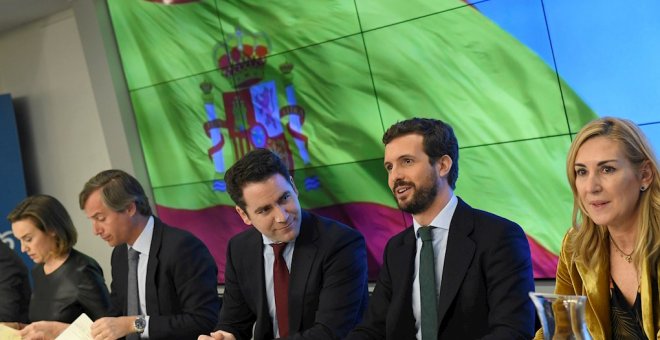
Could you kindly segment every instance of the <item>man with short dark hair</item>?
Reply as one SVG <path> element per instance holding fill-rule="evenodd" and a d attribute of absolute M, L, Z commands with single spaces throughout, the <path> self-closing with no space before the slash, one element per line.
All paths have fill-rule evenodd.
<path fill-rule="evenodd" d="M 367 270 L 365 240 L 359 232 L 335 221 L 301 210 L 297 190 L 287 168 L 278 156 L 268 150 L 258 149 L 247 154 L 227 171 L 225 178 L 227 189 L 236 206 L 236 210 L 245 224 L 255 226 L 231 238 L 227 251 L 224 299 L 217 330 L 209 336 L 200 336 L 199 339 L 247 340 L 252 338 L 258 340 L 278 338 L 319 340 L 342 339 L 360 320 L 367 301 Z"/>
<path fill-rule="evenodd" d="M 378 339 L 414 339 L 425 340 L 448 339 L 531 339 L 534 333 L 534 309 L 527 293 L 534 290 L 529 244 L 521 228 L 513 222 L 486 212 L 474 209 L 455 196 L 453 192 L 458 175 L 458 143 L 451 127 L 440 120 L 415 118 L 393 124 L 382 137 L 385 148 L 384 165 L 388 175 L 388 183 L 400 209 L 413 215 L 413 226 L 392 237 L 387 244 L 383 258 L 383 265 L 363 323 L 348 336 L 349 340 Z"/>
<path fill-rule="evenodd" d="M 92 326 L 92 336 L 96 339 L 117 339 L 125 336 L 129 339 L 145 338 L 154 339 L 195 339 L 199 333 L 209 332 L 216 323 L 220 304 L 217 295 L 217 266 L 206 246 L 189 232 L 168 226 L 152 215 L 147 196 L 137 180 L 122 170 L 107 170 L 99 173 L 86 183 L 79 197 L 80 207 L 92 221 L 93 231 L 114 248 L 111 261 L 112 268 L 111 303 L 110 317 L 98 319 Z"/>

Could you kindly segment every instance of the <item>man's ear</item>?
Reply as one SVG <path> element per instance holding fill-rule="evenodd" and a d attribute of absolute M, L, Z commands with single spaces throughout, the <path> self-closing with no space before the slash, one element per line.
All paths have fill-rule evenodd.
<path fill-rule="evenodd" d="M 291 177 L 290 175 L 289 180 L 294 192 L 295 192 L 296 196 L 300 195 L 299 194 L 299 193 L 296 186 L 292 176 Z"/>
<path fill-rule="evenodd" d="M 135 201 L 132 201 L 126 208 L 124 211 L 131 217 L 132 217 L 136 214 L 137 210 L 136 204 Z"/>
<path fill-rule="evenodd" d="M 246 225 L 252 225 L 252 223 L 248 215 L 243 209 L 238 206 L 235 206 L 235 208 L 237 212 L 243 221 Z"/>
<path fill-rule="evenodd" d="M 440 177 L 446 178 L 448 175 L 450 171 L 453 164 L 453 160 L 447 155 L 442 155 L 435 163 L 435 168 L 438 175 Z"/>

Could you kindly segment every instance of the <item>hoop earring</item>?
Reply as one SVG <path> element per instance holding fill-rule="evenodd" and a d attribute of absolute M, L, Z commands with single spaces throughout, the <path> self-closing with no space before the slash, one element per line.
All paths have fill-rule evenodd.
<path fill-rule="evenodd" d="M 647 187 L 643 186 L 640 188 L 641 192 L 643 192 L 647 189 L 645 188 Z"/>

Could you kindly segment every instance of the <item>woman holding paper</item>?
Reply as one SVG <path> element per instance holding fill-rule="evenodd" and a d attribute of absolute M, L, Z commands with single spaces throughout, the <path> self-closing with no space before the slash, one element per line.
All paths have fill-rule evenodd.
<path fill-rule="evenodd" d="M 106 315 L 109 304 L 109 294 L 104 281 L 102 270 L 95 260 L 73 248 L 77 238 L 77 232 L 69 215 L 63 205 L 54 197 L 46 195 L 35 195 L 25 199 L 9 214 L 8 219 L 12 224 L 12 230 L 16 238 L 20 239 L 22 252 L 27 253 L 36 264 L 32 271 L 34 286 L 30 302 L 29 318 L 32 323 L 20 331 L 24 339 L 38 332 L 46 333 L 47 338 L 56 336 L 61 332 L 80 315 L 84 313 L 94 320 Z"/>

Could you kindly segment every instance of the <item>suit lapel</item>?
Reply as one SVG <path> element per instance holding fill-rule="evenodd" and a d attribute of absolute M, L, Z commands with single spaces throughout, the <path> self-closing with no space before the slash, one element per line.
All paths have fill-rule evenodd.
<path fill-rule="evenodd" d="M 651 339 L 657 336 L 655 333 L 658 326 L 658 313 L 653 313 L 654 310 L 658 311 L 657 300 L 657 294 L 654 294 L 654 289 L 657 293 L 657 287 L 654 287 L 652 276 L 656 274 L 660 267 L 659 263 L 654 266 L 657 268 L 652 268 L 648 258 L 644 258 L 642 261 L 642 271 L 640 280 L 640 291 L 642 299 L 641 303 L 642 305 L 642 324 L 647 337 Z"/>
<path fill-rule="evenodd" d="M 251 235 L 245 247 L 241 252 L 241 268 L 254 268 L 248 272 L 248 278 L 243 281 L 249 282 L 251 290 L 255 295 L 254 299 L 256 303 L 257 321 L 255 328 L 255 338 L 272 338 L 273 325 L 270 317 L 266 291 L 265 285 L 264 266 L 264 246 L 263 239 L 260 233 L 253 227 L 251 230 Z M 256 274 L 256 280 L 252 275 Z"/>
<path fill-rule="evenodd" d="M 127 311 L 128 268 L 127 245 L 123 244 L 116 247 L 114 251 L 117 261 L 112 264 L 113 268 L 113 285 L 115 280 L 114 275 L 115 265 L 117 269 L 117 278 L 122 278 L 121 280 L 117 280 L 118 283 L 116 289 L 114 286 L 112 293 L 117 294 L 118 298 L 116 301 L 119 305 L 114 307 L 123 315 L 126 315 Z"/>
<path fill-rule="evenodd" d="M 604 334 L 611 334 L 610 310 L 609 312 L 610 304 L 610 279 L 609 258 L 601 258 L 595 268 L 588 268 L 580 262 L 575 263 L 577 271 L 582 279 L 583 285 L 583 289 L 591 306 L 599 324 L 597 328 L 594 324 L 594 328 L 601 329 Z M 609 256 L 607 251 L 603 253 L 605 257 Z"/>
<path fill-rule="evenodd" d="M 416 250 L 416 240 L 413 227 L 410 225 L 407 229 L 400 243 L 394 244 L 391 253 L 395 255 L 389 259 L 393 261 L 387 266 L 391 268 L 396 268 L 398 272 L 392 272 L 392 281 L 400 281 L 400 285 L 403 289 L 403 294 L 394 294 L 392 297 L 392 305 L 397 306 L 400 314 L 393 338 L 408 338 L 413 331 L 413 335 L 416 329 L 414 316 L 412 308 L 412 287 L 414 279 L 414 270 Z M 396 285 L 392 282 L 392 287 Z"/>
<path fill-rule="evenodd" d="M 470 236 L 474 227 L 474 223 L 471 210 L 473 209 L 459 198 L 457 206 L 451 221 L 448 237 L 438 306 L 438 315 L 439 325 L 441 324 L 464 279 L 475 252 L 476 247 Z"/>
<path fill-rule="evenodd" d="M 289 288 L 289 326 L 292 334 L 300 330 L 301 326 L 305 292 L 308 280 L 317 251 L 317 241 L 319 233 L 317 229 L 318 222 L 307 212 L 303 212 L 303 216 L 301 226 L 300 233 L 295 242 L 295 246 L 292 261 Z"/>
<path fill-rule="evenodd" d="M 147 312 L 151 315 L 160 315 L 158 297 L 156 287 L 156 274 L 158 266 L 158 255 L 160 251 L 162 242 L 163 227 L 162 223 L 158 218 L 154 217 L 154 225 L 152 239 L 149 252 L 149 257 L 147 267 L 145 291 L 146 297 Z"/>

